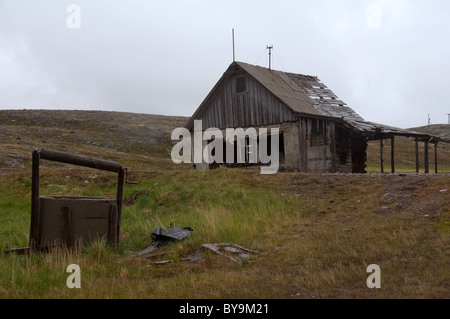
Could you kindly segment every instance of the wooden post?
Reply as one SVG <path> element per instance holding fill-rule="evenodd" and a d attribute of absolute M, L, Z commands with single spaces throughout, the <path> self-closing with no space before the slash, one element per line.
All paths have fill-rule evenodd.
<path fill-rule="evenodd" d="M 121 166 L 118 172 L 118 178 L 117 199 L 117 234 L 116 234 L 118 243 L 120 240 L 120 231 L 121 219 L 122 207 L 123 197 L 124 177 L 124 168 Z"/>
<path fill-rule="evenodd" d="M 395 172 L 395 164 L 394 147 L 394 136 L 391 136 L 391 173 L 394 174 Z"/>
<path fill-rule="evenodd" d="M 383 139 L 381 136 L 380 141 L 380 159 L 381 173 L 384 173 L 384 167 L 383 150 Z"/>
<path fill-rule="evenodd" d="M 331 152 L 332 160 L 331 158 L 332 172 L 335 173 L 336 171 L 336 140 L 335 127 L 335 123 L 331 121 L 329 121 L 330 125 L 330 136 Z"/>
<path fill-rule="evenodd" d="M 424 151 L 425 151 L 424 159 L 425 163 L 425 173 L 428 174 L 429 172 L 429 161 L 428 146 L 429 142 L 427 141 L 425 141 Z"/>
<path fill-rule="evenodd" d="M 39 206 L 40 208 L 39 201 L 39 166 L 40 154 L 36 149 L 32 154 L 32 180 L 31 203 L 31 218 L 30 231 L 29 246 L 32 250 L 38 248 L 40 235 L 39 230 L 39 219 L 40 215 Z"/>
<path fill-rule="evenodd" d="M 418 138 L 415 138 L 415 155 L 416 169 L 416 173 L 419 173 L 419 153 L 418 142 Z"/>
<path fill-rule="evenodd" d="M 437 152 L 437 144 L 439 143 L 435 143 L 434 146 L 434 150 L 435 154 L 434 155 L 435 159 L 434 157 L 435 163 L 435 173 L 438 174 L 438 167 Z"/>
<path fill-rule="evenodd" d="M 307 172 L 307 144 L 306 146 L 307 141 L 306 134 L 307 134 L 306 129 L 306 120 L 300 116 L 299 121 L 299 139 L 300 159 L 300 172 Z"/>
<path fill-rule="evenodd" d="M 326 134 L 327 136 L 327 132 L 326 125 L 327 121 L 324 120 L 323 123 L 323 128 L 324 128 L 322 133 L 323 137 L 323 153 L 324 163 L 323 165 L 325 172 L 330 172 L 327 168 L 327 149 L 330 148 L 331 152 L 333 151 L 332 148 L 331 143 L 330 146 L 326 143 L 327 139 Z M 331 167 L 331 172 L 335 173 L 334 172 Z"/>
<path fill-rule="evenodd" d="M 62 210 L 61 215 L 61 222 L 62 238 L 63 244 L 66 248 L 71 249 L 73 246 L 72 225 L 70 207 L 62 207 L 61 210 Z"/>
<path fill-rule="evenodd" d="M 111 205 L 110 209 L 109 218 L 109 226 L 108 239 L 108 243 L 113 246 L 117 246 L 119 242 L 117 234 L 118 229 L 117 225 L 118 219 L 118 207 L 115 205 Z"/>

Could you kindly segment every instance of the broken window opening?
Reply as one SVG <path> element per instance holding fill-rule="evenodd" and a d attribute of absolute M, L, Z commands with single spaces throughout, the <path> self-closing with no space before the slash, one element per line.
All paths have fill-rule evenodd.
<path fill-rule="evenodd" d="M 260 151 L 261 141 L 258 135 L 254 143 L 250 143 L 251 141 L 249 136 L 246 136 L 240 148 L 238 148 L 238 142 L 236 138 L 231 142 L 224 139 L 223 142 L 223 163 L 220 163 L 220 165 L 225 165 L 231 167 L 239 167 L 258 166 L 262 165 L 260 157 Z M 285 161 L 285 152 L 284 137 L 283 132 L 279 132 L 279 161 L 282 165 Z M 267 156 L 272 157 L 272 135 L 268 133 L 267 137 L 267 141 L 263 141 L 267 144 Z M 233 162 L 228 164 L 227 159 L 227 152 L 230 147 L 233 151 Z M 243 156 L 244 162 L 240 164 L 239 160 L 241 157 L 240 152 L 244 152 Z M 212 166 L 211 164 L 209 168 L 214 168 L 219 165 Z"/>
<path fill-rule="evenodd" d="M 239 94 L 247 93 L 248 92 L 247 87 L 247 81 L 246 77 L 239 77 L 237 78 L 236 79 L 236 93 Z"/>
<path fill-rule="evenodd" d="M 311 146 L 316 145 L 322 145 L 326 143 L 327 142 L 326 135 L 326 130 L 325 123 L 323 120 L 315 119 L 311 119 L 311 136 L 310 140 Z"/>

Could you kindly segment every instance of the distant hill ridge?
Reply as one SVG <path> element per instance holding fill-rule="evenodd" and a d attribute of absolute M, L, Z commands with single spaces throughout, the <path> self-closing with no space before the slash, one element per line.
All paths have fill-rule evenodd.
<path fill-rule="evenodd" d="M 434 125 L 429 125 L 425 126 L 410 128 L 410 130 L 411 130 L 432 135 L 439 136 L 446 138 L 450 138 L 450 124 L 432 124 Z"/>
<path fill-rule="evenodd" d="M 166 158 L 170 158 L 171 134 L 174 128 L 183 126 L 189 118 L 178 116 L 170 116 L 122 112 L 104 111 L 62 110 L 0 110 L 0 166 L 13 166 L 27 162 L 33 149 L 38 149 L 45 147 L 93 156 L 103 156 L 107 158 L 114 157 L 117 152 L 146 155 Z"/>
<path fill-rule="evenodd" d="M 189 117 L 106 111 L 62 110 L 0 110 L 0 167 L 22 167 L 30 164 L 31 152 L 35 149 L 40 149 L 44 147 L 65 151 L 120 161 L 127 161 L 132 165 L 147 167 L 148 163 L 166 168 L 174 166 L 170 159 L 170 152 L 174 141 L 170 140 L 173 129 L 184 126 Z M 439 136 L 450 139 L 450 124 L 437 124 L 433 125 L 411 128 L 411 130 Z M 447 144 L 443 145 L 440 157 L 444 164 L 448 161 Z M 378 160 L 378 152 L 369 152 L 368 158 L 375 164 Z M 401 152 L 397 154 L 397 159 L 402 160 Z M 404 157 L 410 159 L 410 150 Z M 400 144 L 397 143 L 397 149 L 400 150 Z"/>

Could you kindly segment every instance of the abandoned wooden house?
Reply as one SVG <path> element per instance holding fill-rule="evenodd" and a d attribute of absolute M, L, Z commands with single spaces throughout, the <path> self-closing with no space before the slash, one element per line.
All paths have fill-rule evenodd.
<path fill-rule="evenodd" d="M 425 143 L 425 172 L 428 173 L 428 142 L 436 144 L 441 141 L 438 137 L 366 121 L 342 101 L 316 77 L 278 71 L 241 62 L 233 62 L 228 68 L 186 124 L 185 127 L 192 133 L 194 129 L 194 120 L 202 120 L 203 129 L 212 128 L 223 130 L 227 128 L 264 128 L 279 127 L 279 151 L 280 169 L 308 172 L 325 172 L 364 173 L 366 165 L 366 151 L 369 140 L 380 140 L 381 145 L 385 139 L 391 139 L 391 162 L 394 163 L 394 136 L 404 136 L 414 138 L 416 145 L 416 168 L 418 172 L 418 141 Z M 209 169 L 211 164 L 204 163 L 195 165 L 197 169 Z M 383 156 L 381 147 L 381 169 L 383 172 Z M 394 173 L 396 165 L 391 165 Z M 256 164 L 245 163 L 239 166 Z M 228 163 L 229 166 L 238 165 Z"/>

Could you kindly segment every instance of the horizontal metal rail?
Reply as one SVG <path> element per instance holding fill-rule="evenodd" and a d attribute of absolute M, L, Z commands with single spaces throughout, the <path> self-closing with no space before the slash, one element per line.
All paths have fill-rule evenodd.
<path fill-rule="evenodd" d="M 115 162 L 92 157 L 80 155 L 59 151 L 48 149 L 43 148 L 40 152 L 40 159 L 48 160 L 81 166 L 87 167 L 118 173 L 123 167 L 119 163 Z"/>

